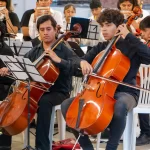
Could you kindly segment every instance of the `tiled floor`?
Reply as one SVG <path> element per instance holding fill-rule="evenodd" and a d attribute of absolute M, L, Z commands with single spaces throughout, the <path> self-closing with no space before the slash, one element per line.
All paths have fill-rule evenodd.
<path fill-rule="evenodd" d="M 13 137 L 13 139 L 12 150 L 22 150 L 23 148 L 23 138 L 22 134 L 20 134 Z M 150 144 L 147 145 L 138 147 L 136 147 L 136 150 L 150 150 Z M 35 137 L 31 134 L 30 133 L 31 137 L 31 146 L 35 147 L 34 146 L 35 144 L 34 143 Z M 72 138 L 73 137 L 72 133 L 66 132 L 66 138 Z M 102 143 L 100 147 L 101 147 L 100 150 L 105 150 L 105 147 L 106 143 Z M 59 135 L 58 134 L 54 136 L 54 140 L 58 140 Z M 122 146 L 122 142 L 119 146 L 118 150 L 123 150 Z M 36 132 L 34 131 L 36 130 L 32 129 L 33 132 Z M 95 142 L 92 143 L 95 145 Z"/>

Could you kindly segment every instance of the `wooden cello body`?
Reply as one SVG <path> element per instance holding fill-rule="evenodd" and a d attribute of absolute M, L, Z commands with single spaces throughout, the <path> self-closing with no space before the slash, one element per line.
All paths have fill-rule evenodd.
<path fill-rule="evenodd" d="M 28 100 L 28 91 L 26 87 L 27 85 L 28 84 L 24 82 L 20 82 L 18 86 L 12 94 L 11 94 L 1 103 L 0 108 L 0 127 L 3 129 L 4 133 L 11 135 L 15 135 L 18 134 L 26 129 L 28 124 L 28 104 L 27 106 Z M 45 91 L 49 89 L 51 85 L 49 84 L 41 84 L 33 82 L 31 82 L 30 91 L 30 123 L 34 117 L 36 112 L 37 112 L 38 107 L 38 103 L 41 97 L 44 93 Z M 55 67 L 48 58 L 44 57 L 39 64 L 37 69 L 41 74 L 46 81 L 50 83 L 54 83 L 58 77 L 59 73 L 59 72 L 58 68 Z M 42 86 L 43 88 L 40 87 Z"/>
<path fill-rule="evenodd" d="M 4 133 L 11 135 L 15 135 L 20 133 L 26 129 L 28 125 L 28 104 L 27 106 L 28 100 L 28 84 L 25 82 L 20 82 L 13 93 L 8 96 L 0 105 L 0 126 L 3 130 L 3 134 Z M 59 70 L 52 62 L 48 55 L 48 54 L 43 53 L 34 63 L 34 64 L 42 77 L 50 84 L 46 84 L 34 82 L 30 81 L 30 123 L 34 117 L 34 116 L 37 111 L 38 107 L 38 103 L 42 95 L 46 92 L 48 92 L 49 88 L 54 84 L 57 79 L 59 75 Z M 51 49 L 52 50 L 54 50 L 58 44 L 59 44 L 65 40 L 67 40 L 70 36 L 79 34 L 82 32 L 82 28 L 80 24 L 74 24 L 73 29 L 73 31 L 71 31 L 67 32 L 61 36 L 52 44 Z"/>
<path fill-rule="evenodd" d="M 84 86 L 84 89 L 77 96 L 73 101 L 68 110 L 66 116 L 66 121 L 67 125 L 78 130 L 82 132 L 83 131 L 90 135 L 94 134 L 98 134 L 98 133 L 103 131 L 109 124 L 110 123 L 113 116 L 114 110 L 115 101 L 114 96 L 117 88 L 119 84 L 116 84 L 121 82 L 127 74 L 129 70 L 130 66 L 130 61 L 126 56 L 121 53 L 121 51 L 115 48 L 114 45 L 117 40 L 118 36 L 117 36 L 113 38 L 112 38 L 105 50 L 105 51 L 100 52 L 93 61 L 92 65 L 93 67 L 93 74 L 96 74 L 94 75 L 89 75 Z M 129 17 L 126 23 L 127 26 L 130 26 L 133 20 L 134 20 L 141 16 L 141 10 L 138 6 L 133 9 L 134 15 Z M 117 81 L 116 83 L 112 82 L 111 83 L 112 80 Z M 109 81 L 105 79 L 110 79 L 110 81 Z M 103 79 L 99 77 L 104 77 Z"/>
<path fill-rule="evenodd" d="M 67 112 L 66 117 L 66 122 L 69 127 L 78 129 L 83 130 L 89 134 L 92 135 L 92 134 L 96 134 L 104 130 L 109 124 L 113 116 L 114 109 L 114 105 L 116 100 L 113 98 L 118 84 L 114 83 L 104 80 L 91 76 L 90 76 L 87 82 L 84 90 L 74 99 Z M 109 54 L 109 55 L 104 63 L 102 68 L 100 68 L 98 72 L 95 73 L 99 76 L 102 76 L 108 78 L 119 81 L 122 81 L 126 75 L 130 67 L 130 63 L 129 59 L 120 52 L 120 50 L 114 48 Z M 97 62 L 97 60 L 101 59 L 102 56 L 104 52 L 103 50 L 93 61 L 92 65 L 94 68 L 94 66 Z"/>

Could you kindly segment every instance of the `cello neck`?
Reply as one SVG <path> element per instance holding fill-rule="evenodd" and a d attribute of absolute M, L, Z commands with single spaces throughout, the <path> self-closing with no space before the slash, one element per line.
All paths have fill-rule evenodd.
<path fill-rule="evenodd" d="M 110 41 L 105 49 L 105 51 L 103 55 L 100 60 L 98 60 L 94 67 L 93 72 L 93 73 L 97 73 L 97 72 L 100 68 L 100 66 L 101 68 L 106 59 L 108 55 L 111 50 L 112 47 L 116 42 L 119 36 L 118 34 L 118 36 L 114 36 L 111 41 Z"/>

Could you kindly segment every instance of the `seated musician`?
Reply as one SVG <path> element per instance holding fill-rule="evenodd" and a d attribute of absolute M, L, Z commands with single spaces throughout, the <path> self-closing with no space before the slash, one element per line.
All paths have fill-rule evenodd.
<path fill-rule="evenodd" d="M 6 77 L 7 74 L 8 76 L 8 69 L 2 61 L 0 58 L 0 101 L 3 101 L 6 97 L 8 93 L 10 85 L 15 81 L 10 78 Z M 6 26 L 2 23 L 4 22 L 0 22 L 0 55 L 6 55 L 13 56 L 13 53 L 10 47 L 4 42 L 4 38 L 6 30 Z M 6 135 L 2 134 L 0 134 L 0 150 L 11 150 L 11 138 L 12 140 L 11 136 Z"/>
<path fill-rule="evenodd" d="M 29 34 L 31 38 L 32 39 L 36 38 L 38 36 L 38 32 L 36 28 L 36 22 L 37 20 L 40 16 L 49 14 L 53 16 L 59 26 L 60 24 L 61 28 L 63 25 L 62 16 L 61 12 L 54 10 L 50 7 L 53 1 L 54 0 L 37 0 L 37 4 L 35 5 L 37 5 L 35 11 L 31 16 L 29 22 Z"/>
<path fill-rule="evenodd" d="M 109 9 L 107 9 L 103 11 L 98 19 L 98 21 L 101 27 L 102 33 L 104 37 L 107 42 L 102 42 L 95 46 L 82 58 L 90 63 L 92 63 L 93 59 L 103 50 L 105 49 L 108 44 L 108 40 L 109 41 L 113 38 L 116 33 L 120 35 L 121 35 L 121 37 L 117 42 L 115 46 L 118 49 L 126 56 L 129 58 L 131 64 L 128 72 L 123 81 L 124 82 L 132 85 L 136 85 L 136 75 L 139 69 L 141 63 L 145 64 L 149 64 L 150 62 L 150 51 L 148 47 L 132 34 L 130 33 L 129 32 L 125 24 L 123 24 L 124 20 L 124 16 L 117 10 Z M 137 105 L 139 94 L 139 90 L 137 90 L 121 85 L 119 85 L 116 91 L 114 98 L 116 101 L 114 108 L 114 111 L 113 118 L 109 126 L 110 130 L 110 134 L 109 139 L 106 146 L 106 150 L 117 150 L 118 145 L 121 137 L 124 131 L 126 123 L 126 119 L 127 113 L 131 110 Z M 87 135 L 85 135 L 80 137 L 79 142 L 83 150 L 94 150 L 93 146 Z M 66 116 L 67 110 L 74 98 L 72 98 L 65 100 L 62 104 L 62 112 L 64 116 Z M 78 138 L 79 133 L 75 130 L 73 130 L 74 135 Z M 91 72 L 90 68 L 83 73 L 87 73 Z M 82 66 L 82 62 L 81 65 L 83 69 L 84 67 Z"/>
<path fill-rule="evenodd" d="M 118 0 L 117 6 L 121 13 L 124 15 L 125 19 L 126 19 L 132 15 L 133 13 L 133 11 L 134 7 L 138 6 L 138 1 L 136 0 Z M 135 34 L 136 33 L 136 29 L 139 29 L 139 24 L 135 19 L 130 26 L 130 30 Z"/>
<path fill-rule="evenodd" d="M 66 5 L 65 4 L 64 11 L 63 25 L 63 31 L 66 31 L 70 29 L 69 27 L 71 26 L 69 25 L 71 22 L 71 17 L 74 17 L 76 14 L 76 9 L 74 5 L 75 4 L 70 3 Z"/>
<path fill-rule="evenodd" d="M 139 114 L 139 120 L 140 126 L 141 132 L 140 130 L 140 135 L 137 139 L 136 141 L 136 145 L 139 146 L 145 145 L 149 143 L 150 143 L 150 126 L 149 122 L 150 122 L 149 114 Z M 142 39 L 144 39 L 146 41 L 147 45 L 149 45 L 150 47 L 150 16 L 147 16 L 147 17 L 143 19 L 140 23 L 140 27 Z"/>
<path fill-rule="evenodd" d="M 0 19 L 6 26 L 6 32 L 9 33 L 17 34 L 20 27 L 19 19 L 18 18 L 17 14 L 13 12 L 12 5 L 11 6 L 12 1 L 10 0 L 0 0 Z"/>
<path fill-rule="evenodd" d="M 37 28 L 42 41 L 42 43 L 35 47 L 24 56 L 28 58 L 33 62 L 40 57 L 43 53 L 47 53 L 54 64 L 55 65 L 59 68 L 60 72 L 58 79 L 56 81 L 52 87 L 49 88 L 50 92 L 45 92 L 43 96 L 41 98 L 39 102 L 39 107 L 38 112 L 36 134 L 36 148 L 39 150 L 49 150 L 50 148 L 49 134 L 51 115 L 52 111 L 52 107 L 61 104 L 64 100 L 70 96 L 69 94 L 71 90 L 72 79 L 72 75 L 74 75 L 76 71 L 73 69 L 77 67 L 74 67 L 77 62 L 80 63 L 85 64 L 83 68 L 87 69 L 92 67 L 84 60 L 81 61 L 73 51 L 67 48 L 68 47 L 63 44 L 65 43 L 61 43 L 54 49 L 56 50 L 51 50 L 51 47 L 56 41 L 57 28 L 56 27 L 57 23 L 51 15 L 45 15 L 41 17 L 40 17 L 37 22 Z"/>

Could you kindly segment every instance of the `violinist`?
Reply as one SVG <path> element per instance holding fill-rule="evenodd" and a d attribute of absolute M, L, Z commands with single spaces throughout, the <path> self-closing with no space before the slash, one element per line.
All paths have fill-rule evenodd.
<path fill-rule="evenodd" d="M 120 50 L 123 54 L 129 58 L 131 64 L 128 72 L 123 81 L 124 82 L 132 85 L 136 85 L 136 75 L 139 69 L 141 63 L 145 64 L 149 64 L 150 62 L 150 52 L 148 47 L 132 34 L 129 32 L 125 24 L 123 24 L 124 20 L 124 17 L 122 13 L 121 13 L 117 10 L 109 9 L 107 9 L 102 12 L 100 16 L 97 20 L 101 27 L 102 33 L 106 41 L 107 42 L 101 42 L 97 45 L 92 48 L 82 59 L 86 60 L 87 61 L 91 64 L 93 60 L 101 51 L 105 49 L 109 42 L 116 34 L 121 36 L 119 40 L 116 43 L 116 48 Z M 125 86 L 119 85 L 115 93 L 114 99 L 116 99 L 116 102 L 114 106 L 114 110 L 113 119 L 112 118 L 110 125 L 109 123 L 110 134 L 109 139 L 106 146 L 106 150 L 117 150 L 118 145 L 121 137 L 124 131 L 126 123 L 126 118 L 128 111 L 132 110 L 137 104 L 139 95 L 139 91 Z M 87 135 L 86 135 L 79 137 L 79 142 L 83 150 L 94 150 L 94 149 Z M 61 106 L 64 117 L 66 116 L 67 110 L 74 98 L 72 98 L 64 101 Z M 73 133 L 74 133 L 77 138 L 78 136 L 78 132 L 74 130 L 73 129 Z M 87 73 L 92 71 L 91 70 L 87 70 Z"/>
<path fill-rule="evenodd" d="M 50 148 L 49 134 L 51 115 L 52 111 L 52 107 L 60 104 L 71 95 L 69 95 L 72 85 L 72 74 L 73 76 L 75 72 L 74 69 L 76 64 L 80 63 L 85 64 L 84 67 L 87 66 L 84 70 L 88 70 L 87 67 L 91 67 L 87 62 L 83 60 L 81 61 L 73 51 L 69 49 L 68 48 L 64 43 L 60 43 L 52 52 L 51 48 L 52 44 L 54 44 L 56 41 L 57 28 L 56 27 L 57 23 L 51 15 L 45 15 L 41 17 L 40 17 L 37 22 L 37 28 L 42 41 L 43 42 L 35 47 L 24 56 L 29 59 L 33 62 L 37 59 L 44 53 L 46 53 L 50 58 L 54 65 L 59 68 L 60 72 L 59 76 L 54 85 L 50 87 L 49 92 L 45 92 L 43 96 L 41 98 L 39 102 L 39 107 L 38 112 L 36 134 L 36 146 L 37 150 L 49 150 Z"/>
<path fill-rule="evenodd" d="M 120 11 L 124 16 L 125 20 L 126 19 L 132 15 L 133 14 L 133 10 L 135 6 L 139 6 L 138 3 L 138 1 L 136 0 L 118 0 L 117 6 Z M 135 19 L 130 26 L 130 29 L 132 33 L 136 34 L 136 29 L 139 29 L 139 24 Z"/>
<path fill-rule="evenodd" d="M 136 143 L 137 146 L 140 146 L 150 143 L 150 127 L 149 120 L 150 122 L 149 115 L 150 114 L 139 114 L 139 120 L 141 132 L 140 130 L 140 136 L 137 138 Z M 150 39 L 150 16 L 147 16 L 147 17 L 143 19 L 140 23 L 141 36 L 143 40 L 144 39 L 146 41 L 147 45 L 149 45 Z"/>

